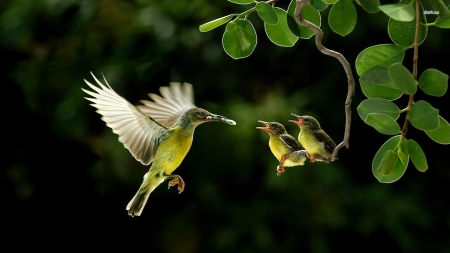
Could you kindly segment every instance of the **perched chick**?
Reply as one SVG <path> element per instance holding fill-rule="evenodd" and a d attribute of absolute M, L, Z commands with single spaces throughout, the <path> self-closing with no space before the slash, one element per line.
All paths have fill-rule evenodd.
<path fill-rule="evenodd" d="M 320 156 L 324 158 L 329 158 L 333 152 L 336 146 L 335 142 L 322 130 L 318 121 L 314 117 L 308 116 L 300 116 L 292 113 L 292 115 L 296 117 L 299 121 L 292 120 L 288 120 L 299 126 L 301 131 L 298 137 L 298 140 L 305 149 L 307 155 L 311 162 L 316 162 L 316 156 Z"/>
<path fill-rule="evenodd" d="M 286 132 L 285 127 L 281 124 L 277 122 L 267 122 L 259 120 L 259 122 L 265 125 L 265 127 L 255 127 L 258 129 L 264 130 L 270 135 L 269 144 L 270 149 L 274 155 L 280 162 L 279 166 L 277 168 L 277 175 L 279 175 L 285 171 L 283 166 L 289 167 L 301 165 L 304 165 L 304 161 L 306 160 L 306 152 L 302 150 L 300 144 L 290 135 Z"/>

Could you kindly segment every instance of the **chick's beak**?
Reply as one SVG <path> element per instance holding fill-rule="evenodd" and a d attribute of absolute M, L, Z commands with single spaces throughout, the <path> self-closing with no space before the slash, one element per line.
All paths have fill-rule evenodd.
<path fill-rule="evenodd" d="M 256 127 L 256 129 L 260 129 L 265 131 L 269 133 L 273 132 L 272 131 L 270 128 L 268 123 L 264 121 L 260 120 L 258 120 L 258 122 L 263 124 L 266 126 L 264 127 Z"/>
<path fill-rule="evenodd" d="M 211 114 L 205 118 L 207 122 L 208 121 L 217 121 L 229 124 L 230 125 L 236 125 L 236 122 L 223 116 L 214 114 Z"/>
<path fill-rule="evenodd" d="M 294 120 L 290 120 L 288 121 L 296 124 L 300 126 L 303 126 L 304 124 L 302 119 L 301 116 L 297 115 L 293 113 L 290 114 L 293 116 L 295 116 L 298 120 L 299 121 Z"/>

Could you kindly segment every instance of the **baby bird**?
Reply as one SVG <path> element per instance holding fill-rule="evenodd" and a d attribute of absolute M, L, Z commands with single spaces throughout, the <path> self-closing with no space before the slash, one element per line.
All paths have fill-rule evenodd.
<path fill-rule="evenodd" d="M 283 166 L 289 167 L 301 165 L 304 165 L 304 161 L 306 160 L 306 152 L 302 149 L 300 145 L 295 139 L 295 138 L 287 133 L 284 126 L 277 122 L 267 122 L 260 120 L 257 121 L 265 125 L 265 127 L 257 127 L 255 128 L 263 130 L 268 133 L 270 137 L 269 142 L 269 146 L 271 151 L 274 155 L 280 162 L 279 166 L 277 168 L 277 174 L 278 176 L 285 171 Z"/>
<path fill-rule="evenodd" d="M 305 148 L 307 157 L 309 158 L 311 162 L 316 162 L 316 156 L 321 156 L 320 161 L 323 158 L 329 158 L 333 152 L 336 146 L 335 142 L 322 130 L 318 121 L 314 117 L 308 116 L 300 116 L 292 113 L 291 115 L 295 116 L 299 121 L 289 120 L 289 122 L 293 122 L 299 126 L 301 130 L 298 137 L 298 140 L 303 147 Z M 335 157 L 333 160 L 337 158 Z"/>

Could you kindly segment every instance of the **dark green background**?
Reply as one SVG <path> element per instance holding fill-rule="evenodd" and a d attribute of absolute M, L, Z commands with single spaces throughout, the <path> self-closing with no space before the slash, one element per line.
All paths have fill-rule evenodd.
<path fill-rule="evenodd" d="M 407 252 L 450 252 L 450 184 L 449 147 L 432 142 L 423 132 L 410 128 L 407 134 L 421 145 L 428 157 L 429 171 L 421 174 L 410 164 L 404 176 L 394 184 L 380 184 L 371 173 L 371 162 L 378 148 L 390 137 L 380 134 L 362 122 L 356 112 L 356 107 L 364 98 L 358 85 L 352 106 L 353 120 L 349 149 L 341 149 L 338 161 L 331 164 L 316 163 L 288 169 L 281 177 L 276 176 L 277 161 L 269 151 L 267 134 L 255 128 L 260 120 L 282 122 L 295 137 L 300 129 L 289 121 L 291 113 L 313 115 L 320 121 L 323 128 L 337 143 L 342 140 L 344 128 L 344 103 L 347 90 L 346 78 L 339 62 L 318 52 L 313 40 L 299 41 L 292 49 L 274 46 L 265 36 L 262 23 L 254 13 L 250 17 L 258 34 L 258 44 L 251 57 L 234 61 L 222 50 L 221 39 L 224 27 L 205 33 L 199 33 L 198 26 L 216 18 L 248 9 L 223 0 L 165 0 L 161 1 L 133 0 L 7 0 L 0 2 L 0 43 L 2 92 L 1 157 L 2 248 L 66 251 L 76 249 L 120 250 L 152 252 L 348 252 L 353 249 L 362 252 L 396 251 Z M 196 105 L 238 121 L 236 126 L 214 123 L 198 126 L 191 151 L 176 172 L 186 181 L 185 191 L 180 195 L 164 183 L 152 193 L 141 217 L 128 217 L 125 207 L 137 190 L 147 169 L 132 157 L 85 99 L 83 78 L 93 82 L 90 71 L 100 78 L 103 72 L 113 89 L 135 104 L 171 81 L 186 81 L 194 84 Z M 370 15 L 357 6 L 358 22 L 354 31 L 347 37 L 332 34 L 327 25 L 327 10 L 322 13 L 322 24 L 325 34 L 324 45 L 342 53 L 353 66 L 358 53 L 369 46 L 391 42 L 387 34 L 387 17 L 381 13 Z M 419 73 L 431 67 L 450 74 L 449 31 L 430 26 L 428 37 L 419 50 Z M 415 100 L 426 99 L 450 121 L 449 95 L 439 98 L 431 98 L 419 92 Z M 403 63 L 412 70 L 412 50 L 408 50 Z M 399 108 L 405 108 L 407 97 L 398 100 Z M 288 1 L 280 1 L 277 5 L 286 9 Z"/>

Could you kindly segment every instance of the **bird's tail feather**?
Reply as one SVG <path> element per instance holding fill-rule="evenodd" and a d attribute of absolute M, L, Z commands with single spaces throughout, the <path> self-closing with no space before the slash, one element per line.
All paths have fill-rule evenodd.
<path fill-rule="evenodd" d="M 158 174 L 152 171 L 150 171 L 145 174 L 143 182 L 137 192 L 128 204 L 125 210 L 128 210 L 128 214 L 133 217 L 136 216 L 140 216 L 148 199 L 150 194 L 158 185 L 164 181 L 165 178 L 157 177 Z"/>

